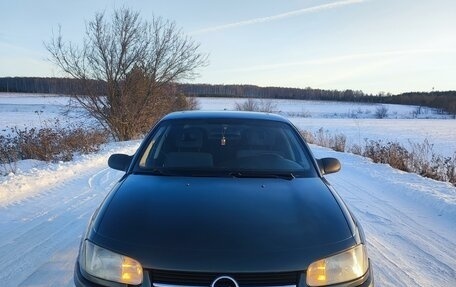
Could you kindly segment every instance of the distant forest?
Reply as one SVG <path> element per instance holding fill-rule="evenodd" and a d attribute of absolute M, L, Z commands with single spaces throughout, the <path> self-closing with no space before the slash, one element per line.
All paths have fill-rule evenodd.
<path fill-rule="evenodd" d="M 303 89 L 278 87 L 262 87 L 251 85 L 220 85 L 198 84 L 178 84 L 179 91 L 187 96 L 202 97 L 225 97 L 286 99 L 309 100 L 353 102 L 382 103 L 412 105 L 432 107 L 456 116 L 456 91 L 411 92 L 396 95 L 380 93 L 381 94 L 366 94 L 361 91 L 353 90 L 346 90 L 342 91 L 307 88 Z M 82 81 L 66 78 L 47 78 L 25 77 L 6 77 L 0 79 L 0 92 L 35 93 L 69 95 L 83 93 Z M 103 87 L 103 82 L 100 82 L 100 87 Z"/>

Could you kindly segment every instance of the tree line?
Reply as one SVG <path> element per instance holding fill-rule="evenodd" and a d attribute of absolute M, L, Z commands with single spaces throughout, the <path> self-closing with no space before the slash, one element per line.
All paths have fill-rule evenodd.
<path fill-rule="evenodd" d="M 316 89 L 308 87 L 303 89 L 297 88 L 275 87 L 261 87 L 253 85 L 221 85 L 199 84 L 181 84 L 180 87 L 183 93 L 188 96 L 209 97 L 243 97 L 279 99 L 313 100 L 328 101 L 358 102 L 369 103 L 382 103 L 424 106 L 438 109 L 442 111 L 451 114 L 456 115 L 456 91 L 411 92 L 393 95 L 389 93 L 367 94 L 359 90 L 332 90 Z"/>
<path fill-rule="evenodd" d="M 0 79 L 0 92 L 23 93 L 31 93 L 54 94 L 70 95 L 75 94 L 79 94 L 84 91 L 83 82 L 77 79 L 65 78 L 52 78 L 30 77 L 5 77 Z"/>
<path fill-rule="evenodd" d="M 345 90 L 341 91 L 335 90 L 314 89 L 309 87 L 304 89 L 280 87 L 261 87 L 253 85 L 231 85 L 191 84 L 177 84 L 176 86 L 179 91 L 187 96 L 196 97 L 224 97 L 257 98 L 282 99 L 312 100 L 354 102 L 381 103 L 411 105 L 424 106 L 439 109 L 444 112 L 456 115 L 456 91 L 411 92 L 393 95 L 388 93 L 368 94 L 358 90 Z M 63 78 L 10 77 L 0 78 L 0 92 L 34 93 L 55 94 L 69 95 L 80 94 L 84 92 L 83 82 L 77 79 Z M 99 86 L 103 86 L 101 82 Z"/>

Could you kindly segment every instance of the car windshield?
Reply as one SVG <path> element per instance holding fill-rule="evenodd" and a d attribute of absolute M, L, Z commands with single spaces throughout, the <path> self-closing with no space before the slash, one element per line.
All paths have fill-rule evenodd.
<path fill-rule="evenodd" d="M 220 119 L 194 119 L 178 120 L 162 121 L 149 138 L 148 143 L 143 146 L 135 171 L 164 175 L 211 176 L 258 177 L 272 177 L 290 179 L 297 177 L 316 177 L 316 172 L 310 160 L 311 156 L 294 128 L 286 123 L 268 120 Z"/>

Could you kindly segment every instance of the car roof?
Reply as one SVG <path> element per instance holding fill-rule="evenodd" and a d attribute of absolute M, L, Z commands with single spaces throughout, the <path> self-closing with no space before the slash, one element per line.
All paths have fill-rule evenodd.
<path fill-rule="evenodd" d="M 201 111 L 186 111 L 174 112 L 169 114 L 165 116 L 162 120 L 199 119 L 215 119 L 219 118 L 228 119 L 245 119 L 266 120 L 277 121 L 281 122 L 290 123 L 286 118 L 276 114 L 270 113 L 258 112 L 236 111 Z"/>

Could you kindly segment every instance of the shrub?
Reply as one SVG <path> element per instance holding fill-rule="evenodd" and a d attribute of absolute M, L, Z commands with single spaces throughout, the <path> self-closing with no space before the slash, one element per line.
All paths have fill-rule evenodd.
<path fill-rule="evenodd" d="M 375 117 L 379 119 L 382 119 L 388 117 L 388 108 L 386 106 L 382 105 L 378 107 L 377 106 L 375 113 Z"/>
<path fill-rule="evenodd" d="M 381 141 L 366 141 L 366 145 L 362 155 L 370 158 L 375 162 L 386 163 L 393 167 L 401 170 L 418 174 L 425 177 L 441 181 L 445 181 L 451 183 L 456 186 L 456 153 L 452 156 L 447 157 L 436 154 L 433 150 L 433 146 L 426 140 L 422 143 L 410 143 L 411 147 L 410 151 L 400 144 L 396 142 L 389 142 L 386 144 L 382 144 Z"/>
<path fill-rule="evenodd" d="M 303 110 L 300 112 L 286 112 L 285 116 L 286 115 L 288 117 L 295 117 L 306 118 L 310 118 L 312 116 L 310 112 Z"/>
<path fill-rule="evenodd" d="M 265 112 L 270 113 L 277 112 L 276 110 L 277 106 L 273 101 L 269 100 L 261 100 L 250 98 L 247 99 L 247 100 L 241 103 L 235 102 L 235 104 L 234 109 L 240 111 L 246 111 Z"/>
<path fill-rule="evenodd" d="M 409 151 L 401 144 L 397 142 L 390 142 L 384 143 L 380 140 L 369 140 L 365 139 L 365 146 L 353 145 L 347 148 L 348 152 L 370 158 L 374 162 L 388 164 L 392 167 L 403 171 L 415 173 L 425 177 L 431 178 L 436 180 L 449 182 L 456 186 L 456 152 L 451 156 L 447 157 L 436 154 L 433 150 L 433 146 L 427 139 L 422 143 L 415 143 L 409 142 L 411 147 Z M 313 133 L 309 131 L 301 131 L 302 136 L 306 142 L 330 148 L 337 151 L 344 151 L 346 148 L 346 138 L 343 134 L 333 135 L 321 128 Z"/>
<path fill-rule="evenodd" d="M 348 152 L 358 155 L 362 155 L 362 151 L 363 151 L 362 147 L 359 145 L 355 144 L 351 146 L 350 146 L 348 150 Z"/>
<path fill-rule="evenodd" d="M 195 97 L 187 97 L 183 94 L 178 94 L 177 96 L 176 94 L 174 101 L 171 106 L 171 110 L 170 110 L 166 112 L 178 111 L 191 110 L 195 110 L 199 109 L 199 102 L 197 98 Z"/>
<path fill-rule="evenodd" d="M 313 132 L 311 132 L 307 130 L 303 130 L 299 132 L 301 133 L 301 135 L 306 142 L 310 144 L 315 144 L 315 139 L 312 133 Z"/>
<path fill-rule="evenodd" d="M 32 159 L 51 162 L 66 161 L 72 160 L 75 153 L 81 153 L 85 154 L 99 150 L 100 145 L 107 142 L 108 136 L 107 132 L 93 129 L 87 129 L 80 127 L 62 127 L 57 123 L 52 127 L 24 129 L 11 128 L 9 133 L 5 135 L 0 135 L 0 164 L 3 174 L 7 174 L 16 171 L 16 163 L 19 160 Z"/>
<path fill-rule="evenodd" d="M 199 100 L 195 97 L 187 97 L 186 100 L 187 104 L 186 106 L 187 110 L 196 110 L 200 109 L 200 104 Z"/>
<path fill-rule="evenodd" d="M 314 133 L 307 131 L 301 131 L 301 134 L 305 141 L 309 143 L 330 148 L 337 151 L 341 151 L 341 152 L 345 151 L 346 143 L 346 136 L 342 134 L 333 135 L 327 130 L 321 128 Z"/>
<path fill-rule="evenodd" d="M 409 142 L 411 149 L 409 161 L 409 165 L 411 170 L 412 171 L 423 176 L 430 177 L 433 172 L 432 169 L 431 162 L 433 161 L 433 157 L 435 157 L 433 150 L 433 145 L 430 144 L 426 138 L 423 143 L 414 143 L 410 141 Z"/>
<path fill-rule="evenodd" d="M 367 141 L 363 152 L 362 153 L 363 156 L 371 158 L 374 162 L 379 163 L 384 163 L 401 170 L 406 171 L 410 171 L 408 164 L 410 155 L 408 151 L 402 146 L 397 142 L 389 142 L 383 145 L 381 140 L 375 141 L 371 140 Z"/>

